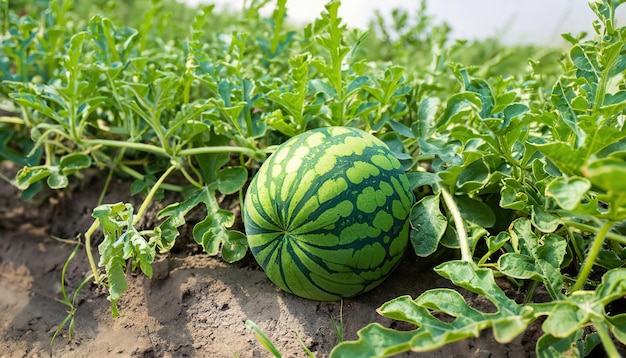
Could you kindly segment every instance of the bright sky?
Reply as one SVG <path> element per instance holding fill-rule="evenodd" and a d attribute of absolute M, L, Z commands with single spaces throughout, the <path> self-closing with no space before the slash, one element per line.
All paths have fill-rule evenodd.
<path fill-rule="evenodd" d="M 427 12 L 435 17 L 435 22 L 446 21 L 452 28 L 452 37 L 456 39 L 467 39 L 491 37 L 497 37 L 508 43 L 562 44 L 561 33 L 570 32 L 574 34 L 585 31 L 593 35 L 592 21 L 596 18 L 585 0 L 427 0 Z M 343 0 L 340 7 L 339 14 L 350 27 L 366 27 L 369 19 L 373 18 L 374 9 L 380 9 L 383 14 L 389 14 L 393 8 L 402 7 L 414 12 L 419 6 L 420 0 Z M 321 13 L 327 0 L 287 0 L 288 14 L 292 22 L 309 22 Z M 212 2 L 237 8 L 242 6 L 244 0 L 180 0 L 192 5 Z M 618 25 L 626 25 L 626 4 L 618 9 Z M 269 16 L 273 8 L 272 4 L 265 8 Z"/>

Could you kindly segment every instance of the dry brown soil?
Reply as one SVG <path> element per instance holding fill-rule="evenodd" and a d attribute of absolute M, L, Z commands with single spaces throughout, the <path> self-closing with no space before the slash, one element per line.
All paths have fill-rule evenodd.
<path fill-rule="evenodd" d="M 121 316 L 113 319 L 106 292 L 92 284 L 87 284 L 78 295 L 73 338 L 69 339 L 67 328 L 51 345 L 51 336 L 67 314 L 67 307 L 58 301 L 61 297 L 61 269 L 75 245 L 54 238 L 73 240 L 92 224 L 91 212 L 103 187 L 102 172 L 85 176 L 78 186 L 68 191 L 51 193 L 39 203 L 21 201 L 17 190 L 5 182 L 0 183 L 0 357 L 271 357 L 243 322 L 251 319 L 268 335 L 285 357 L 307 357 L 298 337 L 318 357 L 326 357 L 339 340 L 333 324 L 340 321 L 340 303 L 309 301 L 281 291 L 269 281 L 250 255 L 240 262 L 228 265 L 219 258 L 209 257 L 183 235 L 181 242 L 157 268 L 162 270 L 161 279 L 150 279 L 132 272 L 128 274 L 130 289 L 119 302 Z M 414 327 L 378 316 L 375 309 L 389 299 L 406 294 L 415 297 L 429 288 L 452 286 L 449 282 L 435 274 L 430 264 L 408 253 L 400 266 L 386 282 L 370 292 L 343 302 L 343 336 L 347 341 L 356 339 L 358 330 L 371 322 L 379 322 L 385 326 L 409 330 Z M 490 332 L 484 332 L 480 337 L 461 341 L 424 355 L 428 357 L 532 357 L 536 336 L 541 333 L 532 328 L 510 344 L 502 345 L 495 342 Z M 85 252 L 81 248 L 69 266 L 65 282 L 70 294 L 90 271 Z M 105 199 L 107 203 L 129 200 L 129 185 L 124 182 L 115 182 Z M 470 303 L 481 309 L 490 309 L 488 302 L 470 293 L 463 292 Z M 152 217 L 165 204 L 157 203 L 151 210 Z M 15 169 L 3 165 L 2 171 L 10 176 Z"/>

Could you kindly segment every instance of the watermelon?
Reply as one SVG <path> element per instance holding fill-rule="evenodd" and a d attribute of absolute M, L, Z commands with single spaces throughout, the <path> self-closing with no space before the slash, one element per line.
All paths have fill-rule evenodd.
<path fill-rule="evenodd" d="M 354 296 L 370 290 L 380 284 L 396 267 L 408 244 L 409 214 L 414 198 L 404 169 L 387 146 L 379 139 L 359 129 L 344 127 L 322 127 L 293 137 L 285 142 L 262 164 L 247 190 L 244 205 L 244 224 L 251 252 L 271 281 L 284 290 L 311 300 L 331 301 Z"/>

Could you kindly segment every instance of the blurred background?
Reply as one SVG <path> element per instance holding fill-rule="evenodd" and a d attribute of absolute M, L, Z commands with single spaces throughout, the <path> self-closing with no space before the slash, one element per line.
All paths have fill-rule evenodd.
<path fill-rule="evenodd" d="M 451 39 L 475 39 L 496 38 L 508 45 L 527 44 L 558 46 L 564 44 L 560 34 L 565 33 L 577 34 L 583 31 L 593 35 L 592 21 L 596 18 L 585 0 L 499 0 L 427 0 L 427 13 L 433 16 L 436 23 L 445 22 L 452 27 Z M 366 28 L 370 20 L 374 18 L 375 10 L 379 10 L 383 16 L 390 16 L 392 8 L 402 8 L 410 12 L 417 12 L 420 6 L 420 0 L 342 0 L 340 15 L 349 26 Z M 293 23 L 309 22 L 321 13 L 327 0 L 289 0 L 287 4 L 289 17 Z M 181 0 L 193 6 L 203 3 L 216 3 L 218 7 L 229 7 L 233 9 L 241 9 L 245 0 Z M 622 6 L 616 15 L 618 24 L 626 24 L 626 6 Z M 274 7 L 270 4 L 264 8 L 268 15 Z"/>

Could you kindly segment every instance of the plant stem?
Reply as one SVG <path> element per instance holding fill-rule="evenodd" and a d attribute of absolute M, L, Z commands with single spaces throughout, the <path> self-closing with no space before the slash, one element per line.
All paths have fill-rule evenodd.
<path fill-rule="evenodd" d="M 45 144 L 44 142 L 45 163 L 45 166 L 52 166 L 53 164 L 52 153 L 53 149 L 51 144 L 46 142 Z"/>
<path fill-rule="evenodd" d="M 102 204 L 103 201 L 109 186 L 113 177 L 113 174 L 115 169 L 115 162 L 116 162 L 120 162 L 122 160 L 125 153 L 125 149 L 123 147 L 119 152 L 115 161 L 111 163 L 110 169 L 106 179 L 104 185 L 97 203 L 98 206 Z"/>
<path fill-rule="evenodd" d="M 578 222 L 570 221 L 564 221 L 564 225 L 575 227 L 585 231 L 590 232 L 596 233 L 600 230 L 596 227 Z M 612 232 L 606 232 L 606 238 L 620 243 L 622 244 L 626 244 L 626 237 Z"/>
<path fill-rule="evenodd" d="M 586 282 L 589 275 L 597 257 L 599 254 L 605 239 L 608 231 L 613 227 L 613 221 L 607 221 L 600 229 L 596 235 L 592 246 L 586 258 L 582 269 L 572 289 L 572 293 L 580 289 L 581 289 Z"/>
<path fill-rule="evenodd" d="M 4 174 L 0 173 L 0 179 L 1 179 L 7 182 L 8 183 L 12 183 L 12 180 L 6 176 Z"/>
<path fill-rule="evenodd" d="M 507 161 L 512 165 L 513 165 L 513 169 L 512 176 L 516 178 L 521 184 L 526 182 L 524 173 L 525 171 L 522 166 L 521 161 L 516 160 L 511 153 L 510 146 L 507 141 L 505 135 L 500 135 L 497 137 L 501 152 Z M 493 149 L 497 151 L 497 147 Z M 514 170 L 517 168 L 519 170 Z"/>
<path fill-rule="evenodd" d="M 162 155 L 167 155 L 167 152 L 162 148 L 154 145 L 142 143 L 130 142 L 113 140 L 103 139 L 90 139 L 88 140 L 84 140 L 82 144 L 89 145 L 95 145 L 99 144 L 104 146 L 113 147 L 123 148 L 134 149 L 146 152 L 149 152 Z"/>
<path fill-rule="evenodd" d="M 198 188 L 200 188 L 203 186 L 202 183 L 199 182 L 194 179 L 187 171 L 182 165 L 180 168 L 180 170 L 181 172 L 186 179 L 194 186 Z"/>
<path fill-rule="evenodd" d="M 469 242 L 466 229 L 458 207 L 451 194 L 446 189 L 442 187 L 441 189 L 441 193 L 447 208 L 451 215 L 455 224 L 456 229 L 460 246 L 462 260 L 474 264 L 469 246 Z"/>
<path fill-rule="evenodd" d="M 118 163 L 117 166 L 118 169 L 136 179 L 141 181 L 145 180 L 145 176 L 124 164 L 122 163 Z M 181 192 L 183 191 L 183 187 L 177 185 L 165 183 L 163 183 L 159 186 L 163 189 L 172 191 L 177 192 Z"/>
<path fill-rule="evenodd" d="M 611 71 L 607 70 L 613 66 L 613 62 L 615 61 L 619 54 L 619 52 L 614 52 L 611 57 L 609 57 L 603 67 L 606 69 L 599 74 L 596 71 L 595 75 L 599 78 L 599 82 L 597 87 L 597 91 L 593 105 L 593 112 L 598 112 L 599 108 L 602 107 L 605 97 L 607 83 L 609 79 Z"/>
<path fill-rule="evenodd" d="M 1 116 L 0 119 L 0 123 L 14 124 L 19 125 L 24 125 L 25 123 L 26 122 L 22 119 L 18 117 L 6 116 Z"/>
<path fill-rule="evenodd" d="M 144 200 L 137 213 L 133 220 L 133 225 L 136 225 L 142 217 L 148 206 L 151 202 L 157 191 L 165 179 L 170 174 L 176 169 L 176 165 L 172 165 L 165 171 L 157 181 L 148 194 Z"/>
<path fill-rule="evenodd" d="M 96 231 L 99 227 L 99 220 L 96 218 L 90 227 L 85 234 L 85 248 L 89 263 L 91 267 L 93 274 L 94 280 L 96 283 L 100 283 L 100 278 L 98 270 L 92 253 L 91 246 L 91 237 Z"/>
<path fill-rule="evenodd" d="M 581 251 L 575 239 L 574 235 L 573 230 L 570 226 L 566 226 L 566 230 L 568 235 L 569 240 L 569 244 L 570 244 L 573 251 L 573 255 L 579 260 L 577 261 L 573 261 L 576 266 L 576 269 L 580 269 L 580 265 L 584 260 L 584 256 Z"/>
<path fill-rule="evenodd" d="M 532 281 L 531 285 L 524 299 L 523 304 L 524 305 L 525 305 L 532 301 L 533 296 L 537 287 L 538 287 L 539 283 L 539 281 Z"/>
<path fill-rule="evenodd" d="M 232 153 L 243 154 L 249 157 L 253 157 L 254 158 L 258 157 L 258 152 L 252 149 L 243 147 L 227 146 L 209 146 L 205 147 L 201 147 L 185 149 L 177 153 L 178 156 L 187 156 L 200 154 L 223 153 Z"/>
<path fill-rule="evenodd" d="M 245 217 L 245 209 L 243 204 L 245 199 L 245 195 L 243 187 L 241 188 L 240 188 L 238 192 L 240 207 L 240 213 L 241 217 Z M 245 167 L 245 161 L 242 154 L 241 156 L 240 154 L 240 165 L 243 167 Z"/>
<path fill-rule="evenodd" d="M 605 350 L 607 357 L 612 358 L 617 358 L 621 357 L 604 323 L 600 322 L 593 321 L 594 326 L 601 340 L 603 347 Z"/>
<path fill-rule="evenodd" d="M 114 168 L 110 168 L 110 169 L 105 181 L 104 186 L 100 194 L 97 204 L 98 206 L 101 205 L 107 192 L 107 190 L 111 182 L 113 176 Z"/>
<path fill-rule="evenodd" d="M 168 152 L 161 147 L 149 144 L 102 139 L 91 139 L 83 141 L 83 144 L 95 145 L 99 144 L 104 146 L 124 148 L 135 149 L 141 151 L 167 156 L 169 156 Z M 208 146 L 204 147 L 191 148 L 182 150 L 175 155 L 178 156 L 187 156 L 200 154 L 217 153 L 237 153 L 246 155 L 246 156 L 255 158 L 258 157 L 258 152 L 249 148 L 233 146 Z"/>
<path fill-rule="evenodd" d="M 3 33 L 8 33 L 10 24 L 9 19 L 9 1 L 7 0 L 8 1 L 4 1 L 3 14 L 4 22 Z"/>

